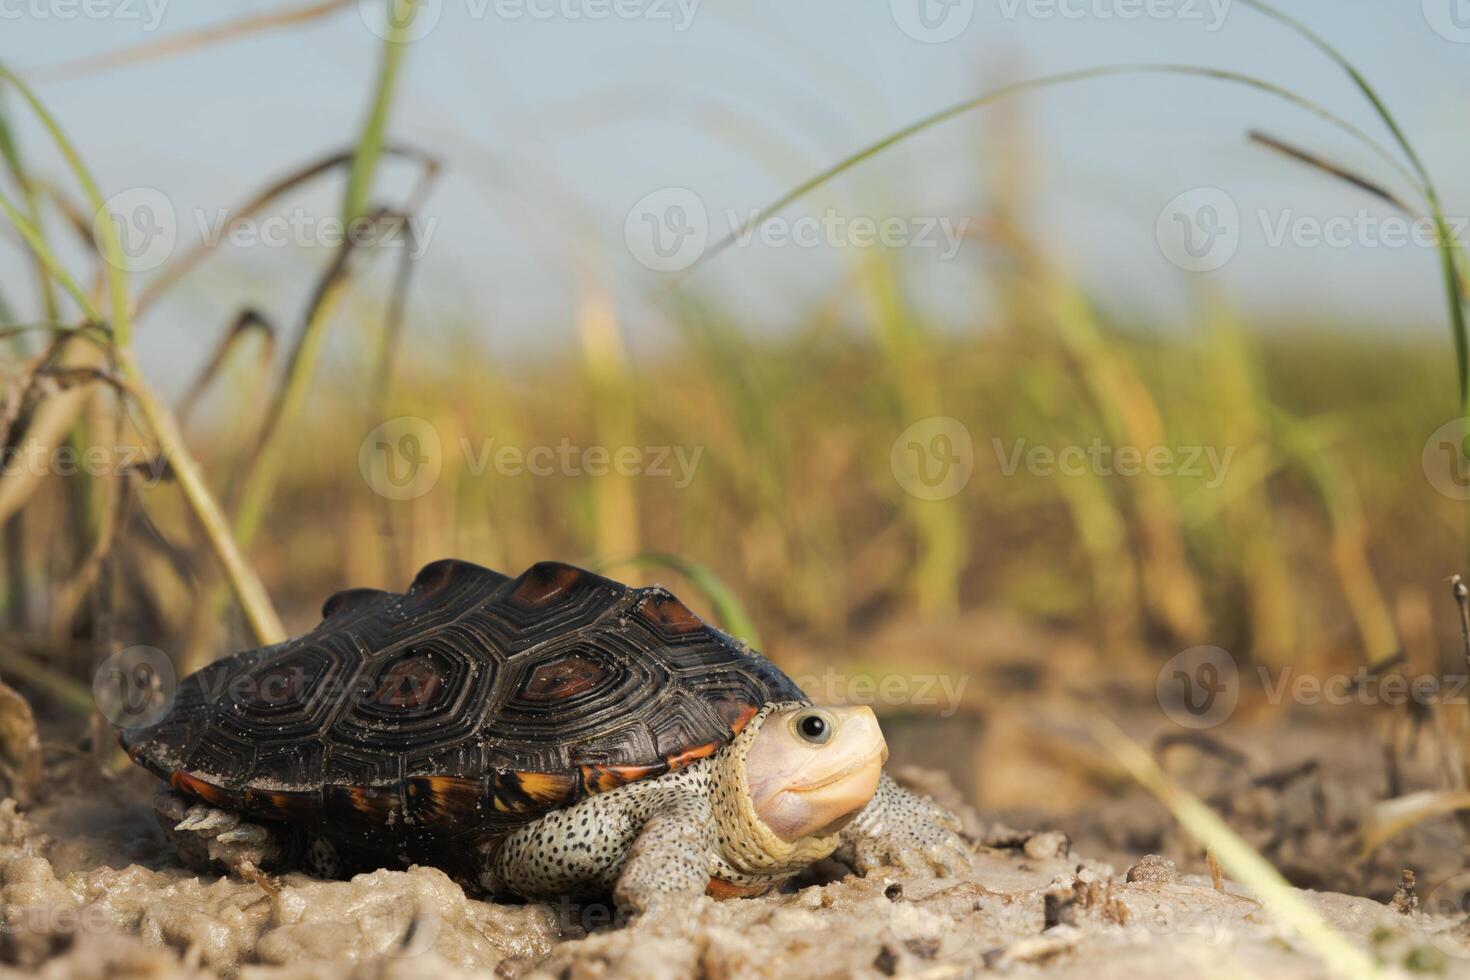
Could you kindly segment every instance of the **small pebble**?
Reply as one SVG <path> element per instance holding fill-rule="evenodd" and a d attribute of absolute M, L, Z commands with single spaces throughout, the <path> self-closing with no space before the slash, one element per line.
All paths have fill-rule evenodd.
<path fill-rule="evenodd" d="M 1045 860 L 1065 857 L 1070 852 L 1070 840 L 1065 833 L 1057 831 L 1047 831 L 1032 835 L 1024 844 L 1023 851 L 1028 857 L 1038 860 Z"/>
<path fill-rule="evenodd" d="M 1126 874 L 1126 882 L 1160 882 L 1165 883 L 1177 881 L 1180 875 L 1173 861 L 1160 855 L 1151 853 L 1129 868 Z"/>

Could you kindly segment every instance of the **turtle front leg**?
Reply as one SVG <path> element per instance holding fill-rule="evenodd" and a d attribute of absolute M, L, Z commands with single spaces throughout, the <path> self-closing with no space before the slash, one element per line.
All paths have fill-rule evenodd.
<path fill-rule="evenodd" d="M 217 864 L 233 874 L 272 890 L 275 886 L 264 871 L 295 863 L 302 849 L 301 835 L 285 830 L 245 821 L 240 814 L 191 800 L 168 788 L 160 788 L 153 801 L 154 811 L 165 831 L 173 842 L 184 864 L 194 870 L 205 871 Z"/>
<path fill-rule="evenodd" d="M 961 834 L 959 820 L 929 798 L 908 791 L 884 774 L 872 799 L 841 832 L 841 843 L 833 857 L 864 876 L 880 866 L 895 866 L 908 873 L 939 877 L 953 877 L 972 868 L 971 850 Z"/>
<path fill-rule="evenodd" d="M 672 914 L 684 913 L 704 895 L 710 879 L 709 858 L 707 842 L 711 813 L 707 800 L 696 792 L 681 792 L 661 795 L 630 847 L 614 888 L 614 898 L 620 913 L 637 916 L 644 922 L 660 920 Z"/>

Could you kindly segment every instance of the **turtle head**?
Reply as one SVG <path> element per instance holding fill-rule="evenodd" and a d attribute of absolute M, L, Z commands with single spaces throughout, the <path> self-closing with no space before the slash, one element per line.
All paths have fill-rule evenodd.
<path fill-rule="evenodd" d="M 798 706 L 777 710 L 765 719 L 745 757 L 746 783 L 756 815 L 775 834 L 789 843 L 805 837 L 831 834 L 842 827 L 866 805 L 874 795 L 888 751 L 876 717 L 868 706 L 838 707 Z"/>

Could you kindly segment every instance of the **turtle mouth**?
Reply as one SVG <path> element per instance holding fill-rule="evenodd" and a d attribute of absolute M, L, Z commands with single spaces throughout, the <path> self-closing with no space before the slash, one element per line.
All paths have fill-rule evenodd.
<path fill-rule="evenodd" d="M 870 770 L 878 773 L 886 762 L 889 754 L 886 743 L 881 742 L 872 756 L 864 759 L 857 759 L 834 771 L 811 781 L 804 782 L 788 787 L 789 792 L 804 794 L 811 793 L 833 786 L 858 776 L 868 776 Z M 876 781 L 876 775 L 872 775 L 873 780 Z"/>
<path fill-rule="evenodd" d="M 843 828 L 868 804 L 876 790 L 887 753 L 886 747 L 873 752 L 868 758 L 854 760 L 845 766 L 808 783 L 789 785 L 773 799 L 766 809 L 767 823 L 783 839 L 791 841 L 810 836 L 826 836 Z"/>

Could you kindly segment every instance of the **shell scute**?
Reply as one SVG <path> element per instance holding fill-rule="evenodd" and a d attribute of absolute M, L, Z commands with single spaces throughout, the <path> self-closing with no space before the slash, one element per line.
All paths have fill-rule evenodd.
<path fill-rule="evenodd" d="M 393 598 L 393 594 L 382 590 L 367 588 L 352 588 L 334 593 L 324 602 L 321 612 L 323 620 L 331 619 L 335 617 L 347 617 L 371 613 Z"/>
<path fill-rule="evenodd" d="M 560 562 L 547 561 L 535 564 L 518 578 L 509 598 L 511 602 L 524 608 L 537 610 L 572 600 L 577 593 L 596 589 L 600 583 L 608 581 L 582 569 Z"/>
<path fill-rule="evenodd" d="M 669 592 L 661 589 L 650 589 L 647 594 L 636 606 L 636 612 L 661 633 L 680 636 L 699 631 L 706 626 L 695 613 Z"/>

